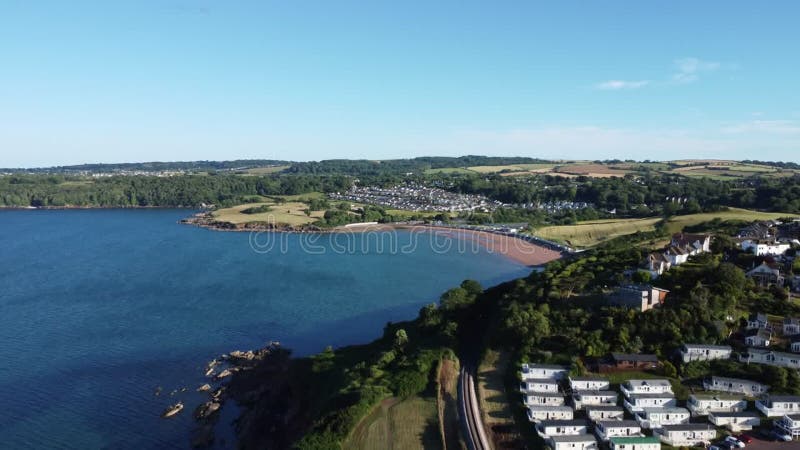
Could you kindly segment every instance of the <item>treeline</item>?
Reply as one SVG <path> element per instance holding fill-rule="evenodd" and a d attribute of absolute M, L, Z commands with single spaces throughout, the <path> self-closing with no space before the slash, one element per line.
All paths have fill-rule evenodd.
<path fill-rule="evenodd" d="M 616 210 L 617 215 L 640 217 L 658 215 L 689 214 L 704 211 L 715 211 L 727 206 L 762 209 L 786 212 L 800 212 L 800 177 L 778 178 L 759 178 L 741 181 L 722 181 L 705 178 L 689 178 L 678 175 L 648 174 L 637 177 L 632 176 L 601 178 L 578 177 L 573 179 L 547 175 L 532 177 L 517 177 L 461 175 L 455 178 L 452 189 L 460 193 L 479 194 L 510 204 L 543 203 L 563 201 L 589 203 L 602 210 Z"/>
<path fill-rule="evenodd" d="M 293 163 L 286 173 L 317 174 L 343 174 L 362 177 L 367 176 L 374 177 L 384 175 L 404 175 L 408 173 L 420 173 L 430 169 L 458 167 L 505 165 L 516 164 L 547 163 L 551 161 L 534 158 L 522 157 L 494 157 L 469 155 L 460 157 L 421 157 L 410 159 L 380 160 L 352 160 L 340 159 Z"/>
<path fill-rule="evenodd" d="M 150 172 L 173 171 L 191 171 L 195 172 L 204 171 L 232 170 L 250 168 L 289 165 L 290 161 L 276 160 L 256 159 L 252 160 L 206 161 L 147 162 L 135 163 L 105 163 L 47 167 L 43 168 L 0 168 L 0 172 L 11 173 L 38 173 L 57 174 L 96 173 L 105 173 L 123 171 L 139 171 Z"/>
<path fill-rule="evenodd" d="M 99 178 L 89 178 L 58 175 L 13 175 L 0 178 L 0 206 L 62 207 L 66 206 L 89 207 L 196 207 L 204 203 L 225 206 L 246 202 L 248 196 L 261 195 L 295 195 L 318 191 L 325 192 L 346 190 L 351 186 L 351 179 L 341 176 L 284 176 L 188 175 L 169 177 L 141 176 L 118 176 Z"/>

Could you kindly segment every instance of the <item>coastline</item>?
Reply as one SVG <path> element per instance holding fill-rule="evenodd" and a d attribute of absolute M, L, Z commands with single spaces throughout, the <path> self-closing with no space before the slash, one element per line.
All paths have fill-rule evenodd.
<path fill-rule="evenodd" d="M 554 249 L 542 244 L 538 244 L 517 235 L 505 233 L 497 233 L 483 230 L 414 223 L 352 224 L 330 228 L 322 228 L 314 226 L 306 226 L 298 227 L 265 222 L 255 222 L 236 224 L 215 220 L 207 213 L 198 213 L 191 217 L 181 220 L 180 223 L 201 227 L 215 231 L 236 232 L 263 232 L 325 234 L 359 234 L 375 232 L 390 232 L 396 230 L 405 230 L 414 233 L 433 233 L 438 237 L 455 239 L 481 246 L 490 253 L 496 253 L 530 267 L 540 266 L 563 257 L 563 251 Z"/>

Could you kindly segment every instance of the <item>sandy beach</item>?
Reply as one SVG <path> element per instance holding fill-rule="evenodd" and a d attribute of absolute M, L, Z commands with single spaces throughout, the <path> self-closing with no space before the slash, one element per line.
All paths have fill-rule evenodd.
<path fill-rule="evenodd" d="M 447 240 L 459 240 L 456 244 L 461 251 L 473 251 L 476 245 L 487 250 L 491 253 L 497 253 L 528 266 L 539 266 L 562 257 L 562 253 L 544 246 L 538 245 L 516 237 L 498 234 L 485 231 L 422 225 L 378 224 L 338 228 L 334 232 L 346 233 L 350 232 L 355 233 L 389 231 L 396 229 L 402 229 L 417 233 L 433 233 L 436 241 L 441 245 L 447 245 Z"/>

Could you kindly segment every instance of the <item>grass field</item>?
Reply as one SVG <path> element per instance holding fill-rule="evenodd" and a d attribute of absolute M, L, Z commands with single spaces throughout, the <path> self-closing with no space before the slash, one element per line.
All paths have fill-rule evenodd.
<path fill-rule="evenodd" d="M 591 247 L 613 238 L 634 233 L 638 231 L 653 231 L 656 223 L 661 219 L 657 217 L 638 219 L 614 219 L 580 222 L 575 225 L 551 226 L 538 229 L 532 234 L 546 239 L 563 242 L 575 247 Z M 729 210 L 711 213 L 702 213 L 671 217 L 667 223 L 667 230 L 671 233 L 678 232 L 689 226 L 695 225 L 718 218 L 722 220 L 735 220 L 750 221 L 774 219 L 788 216 L 786 213 L 770 213 L 733 208 Z"/>
<path fill-rule="evenodd" d="M 252 168 L 246 170 L 246 173 L 250 175 L 262 175 L 280 172 L 291 167 L 288 165 L 281 166 L 273 166 Z"/>
<path fill-rule="evenodd" d="M 342 447 L 346 450 L 370 450 L 377 449 L 394 450 L 417 449 L 442 449 L 438 423 L 436 398 L 415 397 L 401 400 L 395 398 L 384 401 L 369 415 L 362 420 Z"/>
<path fill-rule="evenodd" d="M 306 215 L 304 211 L 307 207 L 307 204 L 295 201 L 288 201 L 282 204 L 276 204 L 273 200 L 268 202 L 252 203 L 245 204 L 218 210 L 212 213 L 217 220 L 235 224 L 260 221 L 297 226 L 311 223 L 323 216 L 324 211 L 317 211 L 311 212 L 311 216 Z M 248 208 L 262 205 L 266 205 L 271 207 L 273 211 L 255 214 L 245 214 L 240 211 Z"/>
<path fill-rule="evenodd" d="M 546 239 L 567 243 L 574 247 L 590 247 L 610 239 L 620 236 L 634 233 L 638 231 L 653 231 L 660 218 L 644 218 L 642 219 L 616 219 L 581 222 L 575 225 L 550 226 L 535 230 L 533 234 Z"/>

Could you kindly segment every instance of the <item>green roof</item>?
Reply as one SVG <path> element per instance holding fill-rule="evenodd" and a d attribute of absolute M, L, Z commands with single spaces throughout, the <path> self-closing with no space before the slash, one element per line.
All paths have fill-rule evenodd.
<path fill-rule="evenodd" d="M 609 440 L 615 444 L 645 444 L 660 443 L 659 439 L 652 437 L 613 437 Z"/>

